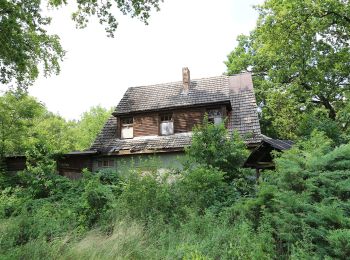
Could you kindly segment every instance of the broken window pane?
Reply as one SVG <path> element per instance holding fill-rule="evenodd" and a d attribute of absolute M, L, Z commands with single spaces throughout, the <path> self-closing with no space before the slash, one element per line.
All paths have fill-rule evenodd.
<path fill-rule="evenodd" d="M 217 125 L 221 124 L 223 120 L 222 113 L 221 109 L 212 109 L 207 111 L 208 115 L 208 122 Z"/>
<path fill-rule="evenodd" d="M 133 118 L 131 117 L 127 118 L 122 118 L 121 121 L 121 138 L 124 139 L 128 139 L 133 138 Z"/>
<path fill-rule="evenodd" d="M 172 114 L 163 114 L 165 115 L 161 115 L 160 131 L 161 135 L 170 135 L 174 134 L 174 126 L 173 121 Z"/>

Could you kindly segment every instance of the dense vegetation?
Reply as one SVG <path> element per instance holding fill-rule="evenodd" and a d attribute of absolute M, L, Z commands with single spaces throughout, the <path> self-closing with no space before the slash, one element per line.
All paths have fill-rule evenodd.
<path fill-rule="evenodd" d="M 152 159 L 137 168 L 131 165 L 113 170 L 92 173 L 85 171 L 82 179 L 75 181 L 56 175 L 54 157 L 60 153 L 88 148 L 111 112 L 98 106 L 85 113 L 79 121 L 68 121 L 48 111 L 45 106 L 26 93 L 25 89 L 38 75 L 38 64 L 43 63 L 46 74 L 59 72 L 59 61 L 64 53 L 56 36 L 49 35 L 44 28 L 51 21 L 41 16 L 40 1 L 0 1 L 1 27 L 0 38 L 8 39 L 0 48 L 0 83 L 9 84 L 16 80 L 19 87 L 16 91 L 10 90 L 0 97 L 0 259 L 296 259 L 348 259 L 350 254 L 350 169 L 349 36 L 349 4 L 347 0 L 283 0 L 267 0 L 258 9 L 260 16 L 256 27 L 249 36 L 240 36 L 236 47 L 226 61 L 228 74 L 252 70 L 264 133 L 274 137 L 294 139 L 298 141 L 290 151 L 275 155 L 276 170 L 262 172 L 258 181 L 252 171 L 241 167 L 248 153 L 243 142 L 236 133 L 228 140 L 225 126 L 214 126 L 205 120 L 203 125 L 195 129 L 192 146 L 187 148 L 182 170 L 158 171 Z M 113 3 L 124 12 L 146 21 L 150 10 L 158 7 L 159 0 L 151 1 L 78 1 L 78 10 L 74 18 L 83 27 L 91 15 L 97 15 L 105 25 L 108 33 L 113 33 L 116 22 L 110 11 Z M 3 170 L 1 162 L 5 155 L 27 154 L 28 169 L 16 175 L 10 175 Z M 61 6 L 65 1 L 48 1 L 51 6 Z"/>
<path fill-rule="evenodd" d="M 205 121 L 203 126 L 194 130 L 194 145 L 188 149 L 184 170 L 159 173 L 152 162 L 144 162 L 143 167 L 104 171 L 99 173 L 84 172 L 84 178 L 75 182 L 54 174 L 54 168 L 49 158 L 42 156 L 36 164 L 14 178 L 3 173 L 0 183 L 0 253 L 2 259 L 108 259 L 112 258 L 145 259 L 309 259 L 329 258 L 346 259 L 350 252 L 350 144 L 335 147 L 333 141 L 320 132 L 313 132 L 311 139 L 298 143 L 293 149 L 276 157 L 277 171 L 264 172 L 257 184 L 251 170 L 238 167 L 229 168 L 230 160 L 235 160 L 236 165 L 242 165 L 246 152 L 243 143 L 236 135 L 229 140 L 224 126 L 214 126 Z M 231 159 L 223 161 L 220 153 L 203 152 L 203 143 L 207 151 L 219 144 L 223 152 Z"/>
<path fill-rule="evenodd" d="M 259 18 L 255 29 L 248 35 L 242 35 L 237 38 L 238 45 L 230 54 L 226 63 L 228 75 L 244 71 L 251 71 L 254 76 L 254 86 L 258 103 L 262 110 L 261 121 L 263 132 L 269 136 L 296 140 L 300 137 L 309 136 L 313 129 L 324 131 L 327 135 L 339 143 L 348 141 L 350 126 L 350 107 L 349 103 L 350 93 L 350 48 L 349 44 L 350 34 L 350 5 L 348 0 L 266 0 L 262 5 L 257 7 Z"/>
<path fill-rule="evenodd" d="M 26 93 L 21 91 L 9 91 L 0 97 L 0 160 L 4 156 L 23 154 L 34 150 L 40 146 L 45 148 L 49 154 L 57 154 L 77 150 L 83 150 L 89 148 L 91 144 L 109 116 L 111 112 L 99 106 L 93 107 L 82 115 L 80 120 L 76 121 L 68 121 L 56 114 L 49 112 L 44 105 Z"/>

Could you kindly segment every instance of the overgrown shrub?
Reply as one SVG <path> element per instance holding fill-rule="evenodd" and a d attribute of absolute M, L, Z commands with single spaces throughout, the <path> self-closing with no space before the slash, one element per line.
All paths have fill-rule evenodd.
<path fill-rule="evenodd" d="M 350 144 L 339 146 L 333 150 L 332 143 L 323 133 L 314 132 L 310 140 L 299 144 L 276 160 L 277 168 L 276 172 L 266 172 L 263 176 L 263 181 L 260 186 L 257 196 L 234 206 L 230 216 L 236 220 L 239 215 L 251 219 L 257 227 L 262 220 L 267 220 L 273 228 L 277 252 L 281 256 L 295 255 L 303 253 L 314 254 L 320 257 L 332 256 L 341 258 L 341 251 L 346 253 L 348 244 L 343 242 L 350 227 L 350 163 Z M 309 243 L 307 249 L 300 248 L 299 241 L 304 241 L 307 236 Z"/>
<path fill-rule="evenodd" d="M 350 221 L 350 144 L 337 147 L 322 133 L 314 132 L 311 137 L 276 158 L 276 170 L 263 172 L 260 183 L 255 185 L 249 171 L 236 167 L 233 180 L 227 180 L 227 173 L 221 167 L 198 162 L 179 172 L 159 172 L 153 167 L 128 167 L 119 172 L 112 171 L 96 173 L 84 172 L 82 179 L 75 182 L 54 174 L 39 163 L 18 176 L 17 184 L 2 190 L 0 194 L 0 259 L 50 259 L 59 256 L 63 259 L 98 259 L 102 258 L 163 259 L 320 259 L 324 258 L 347 259 L 350 253 L 349 239 Z"/>
<path fill-rule="evenodd" d="M 225 177 L 230 180 L 236 179 L 241 176 L 239 168 L 240 169 L 248 155 L 248 151 L 244 142 L 237 132 L 229 134 L 224 123 L 217 125 L 209 122 L 206 115 L 202 125 L 196 126 L 193 130 L 193 134 L 191 146 L 187 148 L 186 152 L 188 156 L 188 164 L 191 166 L 198 164 L 210 166 L 217 168 L 226 173 Z"/>

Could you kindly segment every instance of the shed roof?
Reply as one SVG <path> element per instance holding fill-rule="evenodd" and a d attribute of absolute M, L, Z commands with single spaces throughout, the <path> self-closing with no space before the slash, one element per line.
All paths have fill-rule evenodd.
<path fill-rule="evenodd" d="M 275 150 L 280 152 L 283 151 L 290 149 L 293 145 L 293 141 L 289 140 L 273 139 L 264 135 L 262 135 L 262 140 L 259 146 L 254 149 L 247 159 L 244 165 L 245 167 L 249 167 L 253 168 L 262 169 L 274 168 L 273 155 L 272 157 L 271 151 Z"/>
<path fill-rule="evenodd" d="M 271 147 L 280 151 L 287 150 L 291 148 L 294 143 L 293 141 L 289 140 L 273 139 L 264 135 L 262 135 L 262 138 L 264 142 L 265 142 L 272 146 Z"/>

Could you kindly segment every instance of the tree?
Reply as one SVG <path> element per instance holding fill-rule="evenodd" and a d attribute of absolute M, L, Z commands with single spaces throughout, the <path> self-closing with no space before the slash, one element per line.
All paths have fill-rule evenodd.
<path fill-rule="evenodd" d="M 88 149 L 92 144 L 98 134 L 99 133 L 109 117 L 111 116 L 112 111 L 101 107 L 100 105 L 95 107 L 91 107 L 89 111 L 83 113 L 81 118 L 77 125 L 75 130 L 76 132 L 75 137 L 76 135 L 76 149 L 81 150 Z"/>
<path fill-rule="evenodd" d="M 238 36 L 238 45 L 229 55 L 226 63 L 228 75 L 244 71 L 253 71 L 254 79 L 258 101 L 262 108 L 262 122 L 265 133 L 274 136 L 295 139 L 299 134 L 299 125 L 304 124 L 305 114 L 314 114 L 317 121 L 330 120 L 335 122 L 339 130 L 343 133 L 349 132 L 349 118 L 343 115 L 349 115 L 350 81 L 350 49 L 349 45 L 350 35 L 350 6 L 348 1 L 330 0 L 325 1 L 301 0 L 266 0 L 263 5 L 256 7 L 260 15 L 255 29 L 247 36 Z"/>
<path fill-rule="evenodd" d="M 322 259 L 326 258 L 339 259 L 347 259 L 350 251 L 349 239 L 350 217 L 349 211 L 350 203 L 349 183 L 350 155 L 350 144 L 344 144 L 334 148 L 334 142 L 321 132 L 313 131 L 309 139 L 295 144 L 293 148 L 281 154 L 276 160 L 276 171 L 263 172 L 261 182 L 257 189 L 257 196 L 244 202 L 241 207 L 237 207 L 236 212 L 249 217 L 252 222 L 257 226 L 267 222 L 272 227 L 277 250 L 276 255 L 283 259 Z"/>
<path fill-rule="evenodd" d="M 45 76 L 52 74 L 58 74 L 60 70 L 59 62 L 61 61 L 65 53 L 60 43 L 58 36 L 49 34 L 46 29 L 52 19 L 43 15 L 42 5 L 46 4 L 50 7 L 58 8 L 66 4 L 67 0 L 49 0 L 47 3 L 40 0 L 12 0 L 14 1 L 0 0 L 0 84 L 8 84 L 17 83 L 18 87 L 25 88 L 32 84 L 39 74 L 39 65 L 41 65 Z M 86 26 L 91 16 L 96 16 L 101 24 L 105 24 L 105 29 L 109 36 L 113 36 L 118 24 L 114 14 L 114 9 L 119 9 L 124 15 L 128 14 L 132 17 L 137 17 L 146 24 L 152 9 L 159 10 L 159 3 L 163 0 L 137 0 L 129 1 L 121 0 L 93 1 L 95 0 L 81 1 L 77 0 L 77 9 L 73 14 L 73 20 L 77 22 L 77 27 L 82 28 Z"/>
<path fill-rule="evenodd" d="M 42 116 L 46 110 L 44 106 L 33 98 L 22 92 L 14 92 L 10 91 L 0 97 L 0 158 L 6 155 L 17 154 L 23 154 L 26 147 L 25 143 L 28 141 L 28 129 L 33 126 L 33 121 L 34 119 Z"/>
<path fill-rule="evenodd" d="M 26 151 L 34 150 L 39 146 L 44 148 L 43 151 L 45 151 L 46 155 L 50 155 L 64 153 L 72 151 L 77 149 L 77 136 L 78 132 L 76 132 L 77 123 L 73 121 L 67 121 L 63 118 L 50 112 L 46 111 L 46 113 L 32 120 L 32 126 L 28 128 L 25 134 L 26 138 L 25 144 L 23 145 Z"/>

